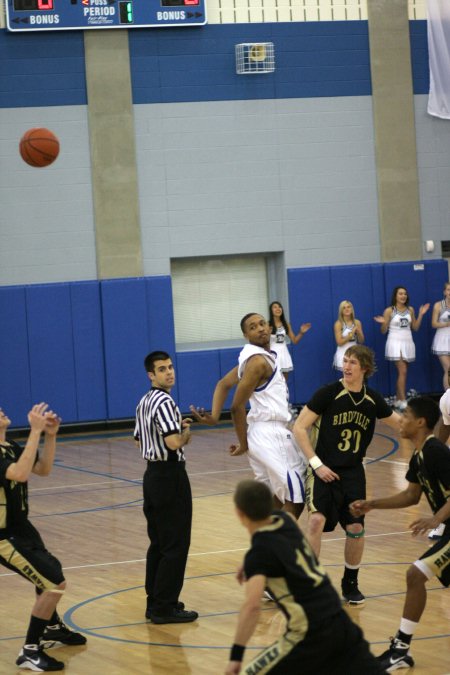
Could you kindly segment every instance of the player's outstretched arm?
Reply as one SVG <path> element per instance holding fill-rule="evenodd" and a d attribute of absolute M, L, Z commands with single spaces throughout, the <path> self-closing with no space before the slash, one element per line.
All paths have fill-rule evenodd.
<path fill-rule="evenodd" d="M 246 582 L 246 597 L 239 614 L 237 627 L 234 640 L 234 644 L 230 656 L 230 660 L 225 671 L 225 675 L 237 675 L 241 669 L 243 652 L 255 629 L 259 617 L 261 605 L 261 600 L 266 584 L 266 577 L 263 575 L 254 575 Z M 239 660 L 233 658 L 236 647 L 240 647 L 242 652 Z"/>
<path fill-rule="evenodd" d="M 44 431 L 46 424 L 45 412 L 49 406 L 45 403 L 41 403 L 33 406 L 28 415 L 28 419 L 30 426 L 30 432 L 24 449 L 18 461 L 9 465 L 5 475 L 8 480 L 12 480 L 20 483 L 27 481 L 35 463 L 38 448 L 42 432 Z"/>
<path fill-rule="evenodd" d="M 212 426 L 218 424 L 222 410 L 228 395 L 232 388 L 238 384 L 238 366 L 230 370 L 217 384 L 213 395 L 212 408 L 210 413 L 203 408 L 197 407 L 193 405 L 190 406 L 190 410 L 194 419 L 200 423 Z"/>
<path fill-rule="evenodd" d="M 43 449 L 32 469 L 33 473 L 41 476 L 45 476 L 49 475 L 53 467 L 56 449 L 56 437 L 61 423 L 61 419 L 57 414 L 52 411 L 47 411 L 45 414 L 46 423 L 45 428 L 44 444 Z"/>
<path fill-rule="evenodd" d="M 408 487 L 404 490 L 392 496 L 383 498 L 368 500 L 359 500 L 352 502 L 349 506 L 349 510 L 353 516 L 359 516 L 364 514 L 373 509 L 398 509 L 407 507 L 419 503 L 422 492 L 421 484 L 412 483 L 408 483 Z"/>
<path fill-rule="evenodd" d="M 264 356 L 256 355 L 248 360 L 242 377 L 237 386 L 231 406 L 231 414 L 236 434 L 238 438 L 239 446 L 231 445 L 229 454 L 236 455 L 242 454 L 248 450 L 247 439 L 247 427 L 246 416 L 247 418 L 246 406 L 253 392 L 258 387 L 271 376 L 272 370 Z"/>

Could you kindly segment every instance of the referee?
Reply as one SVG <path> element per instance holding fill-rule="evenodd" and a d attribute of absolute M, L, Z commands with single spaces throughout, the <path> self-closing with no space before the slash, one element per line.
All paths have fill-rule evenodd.
<path fill-rule="evenodd" d="M 191 434 L 188 420 L 183 421 L 179 409 L 170 394 L 175 382 L 175 370 L 169 354 L 163 351 L 154 351 L 147 355 L 144 362 L 145 368 L 152 385 L 151 389 L 139 402 L 136 412 L 135 438 L 139 443 L 143 459 L 148 462 L 143 480 L 144 514 L 147 521 L 147 530 L 150 542 L 147 554 L 145 587 L 147 596 L 146 618 L 157 624 L 193 622 L 198 618 L 198 612 L 186 610 L 179 598 L 183 583 L 190 542 L 192 519 L 192 497 L 189 479 L 187 474 L 183 446 L 189 442 Z"/>

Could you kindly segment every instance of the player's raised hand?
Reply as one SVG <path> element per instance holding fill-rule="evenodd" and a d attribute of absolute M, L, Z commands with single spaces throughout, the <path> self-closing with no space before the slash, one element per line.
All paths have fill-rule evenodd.
<path fill-rule="evenodd" d="M 44 414 L 46 421 L 45 429 L 45 433 L 50 436 L 54 436 L 58 433 L 61 422 L 61 418 L 53 411 L 48 411 Z"/>
<path fill-rule="evenodd" d="M 430 305 L 430 303 L 426 303 L 426 304 L 420 306 L 419 311 L 419 316 L 423 316 L 429 309 Z"/>
<path fill-rule="evenodd" d="M 43 402 L 34 405 L 28 414 L 28 419 L 31 429 L 38 431 L 43 431 L 46 426 L 46 419 L 45 414 L 49 404 Z"/>
<path fill-rule="evenodd" d="M 191 404 L 190 410 L 195 421 L 199 422 L 203 424 L 213 426 L 217 424 L 217 420 L 213 417 L 211 413 L 207 412 L 203 407 L 197 407 Z"/>

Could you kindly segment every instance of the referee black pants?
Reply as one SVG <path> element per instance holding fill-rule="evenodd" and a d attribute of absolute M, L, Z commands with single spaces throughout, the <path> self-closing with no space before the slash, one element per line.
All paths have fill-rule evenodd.
<path fill-rule="evenodd" d="M 150 542 L 147 554 L 145 587 L 147 595 L 147 609 L 152 608 L 152 612 L 161 616 L 169 615 L 177 603 L 183 586 L 186 563 L 190 544 L 192 518 L 192 497 L 190 484 L 184 461 L 149 461 L 143 480 L 144 512 L 147 522 L 147 529 Z"/>

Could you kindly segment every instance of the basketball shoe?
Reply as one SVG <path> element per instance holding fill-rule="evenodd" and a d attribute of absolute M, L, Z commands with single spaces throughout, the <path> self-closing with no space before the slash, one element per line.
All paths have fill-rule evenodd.
<path fill-rule="evenodd" d="M 64 668 L 64 663 L 53 658 L 45 653 L 42 646 L 32 645 L 24 645 L 19 654 L 16 660 L 16 665 L 21 669 L 27 669 L 36 672 L 47 672 L 63 670 Z"/>
<path fill-rule="evenodd" d="M 358 580 L 348 580 L 343 578 L 341 582 L 342 594 L 345 601 L 347 603 L 350 605 L 362 605 L 365 601 L 365 597 L 360 591 L 358 587 Z"/>
<path fill-rule="evenodd" d="M 51 626 L 47 626 L 40 641 L 40 646 L 45 649 L 46 649 L 58 646 L 78 646 L 86 644 L 87 640 L 85 636 L 80 633 L 70 630 L 61 620 L 56 624 Z"/>
<path fill-rule="evenodd" d="M 399 669 L 414 667 L 414 661 L 408 652 L 410 648 L 409 644 L 401 641 L 397 636 L 391 639 L 390 648 L 376 658 L 386 672 L 393 672 Z"/>

